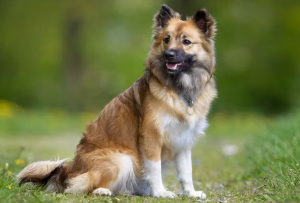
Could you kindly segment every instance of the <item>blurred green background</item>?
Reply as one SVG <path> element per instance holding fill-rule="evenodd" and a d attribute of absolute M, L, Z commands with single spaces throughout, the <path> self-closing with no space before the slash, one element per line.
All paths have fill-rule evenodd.
<path fill-rule="evenodd" d="M 182 14 L 183 18 L 193 15 L 197 9 L 205 7 L 217 21 L 216 52 L 217 57 L 216 78 L 218 84 L 219 98 L 213 103 L 213 112 L 225 112 L 229 113 L 244 112 L 254 112 L 266 114 L 277 114 L 290 112 L 299 105 L 300 81 L 300 54 L 299 47 L 300 25 L 300 1 L 292 0 L 279 1 L 265 0 L 243 1 L 235 0 L 215 1 L 201 1 L 183 0 L 171 1 L 149 0 L 145 1 L 129 0 L 124 1 L 76 0 L 29 0 L 25 1 L 9 0 L 0 0 L 0 97 L 3 106 L 4 101 L 12 102 L 25 109 L 63 109 L 71 112 L 86 111 L 99 111 L 114 97 L 126 89 L 136 80 L 143 75 L 144 66 L 143 62 L 147 56 L 151 42 L 153 15 L 158 12 L 162 3 L 166 3 L 175 10 Z"/>

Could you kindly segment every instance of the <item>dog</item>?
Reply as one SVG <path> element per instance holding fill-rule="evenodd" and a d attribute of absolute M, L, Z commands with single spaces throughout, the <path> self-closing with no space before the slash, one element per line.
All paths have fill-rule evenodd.
<path fill-rule="evenodd" d="M 198 10 L 193 17 L 186 20 L 181 20 L 180 15 L 166 5 L 162 5 L 160 11 L 154 16 L 153 35 L 153 43 L 145 63 L 145 74 L 128 89 L 116 97 L 106 105 L 96 120 L 86 126 L 86 131 L 77 147 L 74 159 L 68 163 L 64 160 L 50 161 L 41 161 L 30 164 L 17 175 L 20 185 L 31 182 L 45 186 L 46 191 L 77 194 L 116 195 L 126 194 L 159 197 L 176 197 L 175 193 L 167 190 L 163 185 L 162 172 L 170 162 L 174 162 L 178 180 L 181 185 L 180 195 L 192 197 L 207 198 L 205 193 L 194 189 L 192 175 L 191 149 L 196 141 L 204 132 L 208 125 L 206 118 L 210 108 L 211 103 L 217 94 L 215 80 L 213 76 L 215 64 L 214 41 L 216 30 L 215 21 L 205 9 Z"/>

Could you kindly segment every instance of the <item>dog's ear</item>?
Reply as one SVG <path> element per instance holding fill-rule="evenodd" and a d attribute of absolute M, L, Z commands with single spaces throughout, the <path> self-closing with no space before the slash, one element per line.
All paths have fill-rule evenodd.
<path fill-rule="evenodd" d="M 168 6 L 164 4 L 163 4 L 159 12 L 155 15 L 156 25 L 162 28 L 163 28 L 167 25 L 168 21 L 176 15 L 174 11 Z"/>
<path fill-rule="evenodd" d="M 206 37 L 210 39 L 214 38 L 216 30 L 215 24 L 215 20 L 210 16 L 206 9 L 202 9 L 197 11 L 193 19 L 197 27 L 204 33 Z"/>
<path fill-rule="evenodd" d="M 176 17 L 179 15 L 168 6 L 164 4 L 161 7 L 160 11 L 156 14 L 155 13 L 154 20 L 154 28 L 156 33 L 165 28 L 168 23 L 168 22 L 171 18 Z"/>

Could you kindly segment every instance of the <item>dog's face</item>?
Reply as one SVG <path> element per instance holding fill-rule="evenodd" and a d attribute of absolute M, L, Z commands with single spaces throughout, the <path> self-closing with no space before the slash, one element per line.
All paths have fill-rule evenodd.
<path fill-rule="evenodd" d="M 197 11 L 194 17 L 182 22 L 179 15 L 166 5 L 163 5 L 159 13 L 154 16 L 154 41 L 148 60 L 148 67 L 154 75 L 167 83 L 167 85 L 172 86 L 177 92 L 185 95 L 194 94 L 200 91 L 201 87 L 208 81 L 213 73 L 215 63 L 214 52 L 214 45 L 213 38 L 215 34 L 215 20 L 209 15 L 205 9 Z"/>

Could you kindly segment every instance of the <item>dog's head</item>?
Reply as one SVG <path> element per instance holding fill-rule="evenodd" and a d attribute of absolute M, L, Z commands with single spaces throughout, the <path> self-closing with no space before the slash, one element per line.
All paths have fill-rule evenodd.
<path fill-rule="evenodd" d="M 199 92 L 204 83 L 210 79 L 214 71 L 215 60 L 214 47 L 214 43 L 213 39 L 215 35 L 215 21 L 208 13 L 205 9 L 198 10 L 193 18 L 189 18 L 185 21 L 181 20 L 179 15 L 166 5 L 162 5 L 161 9 L 154 17 L 154 27 L 153 44 L 148 58 L 146 61 L 146 66 L 155 76 L 164 81 L 180 93 L 185 94 L 194 94 Z"/>

